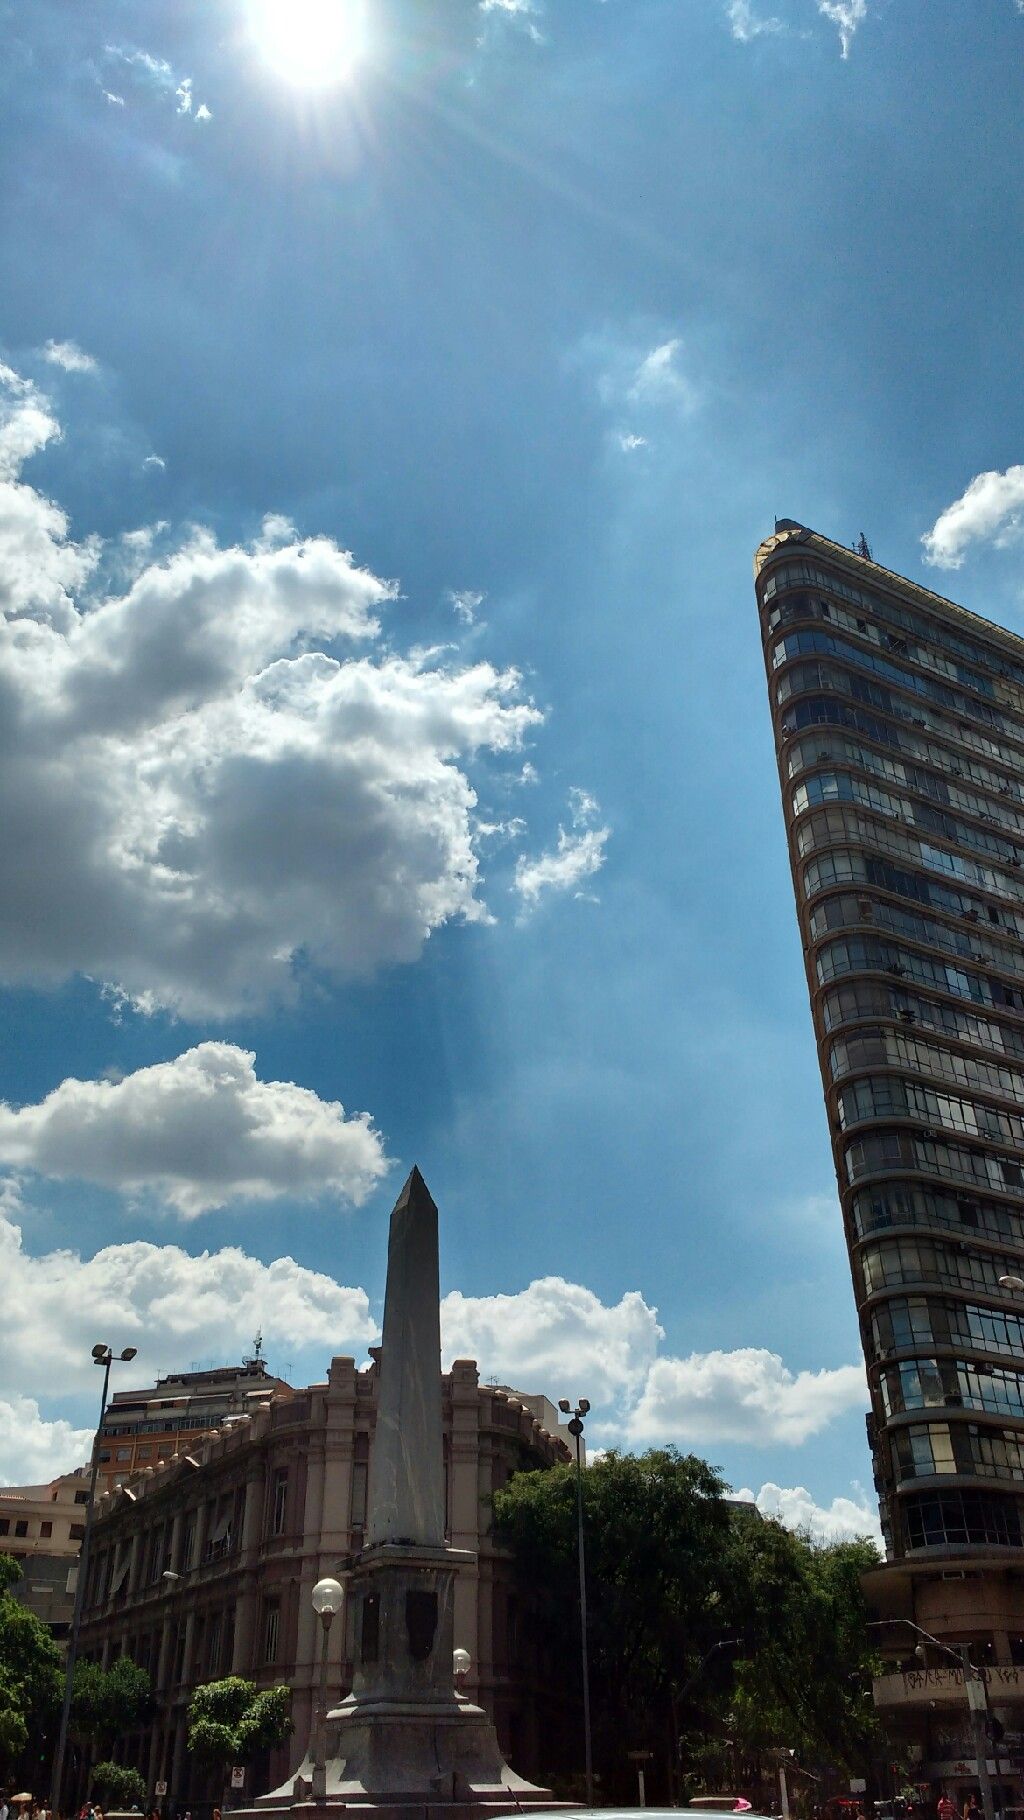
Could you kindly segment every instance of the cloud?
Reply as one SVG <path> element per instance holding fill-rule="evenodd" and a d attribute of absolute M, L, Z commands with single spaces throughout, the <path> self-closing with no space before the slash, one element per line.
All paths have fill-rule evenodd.
<path fill-rule="evenodd" d="M 366 1113 L 345 1117 L 344 1108 L 290 1082 L 262 1082 L 256 1076 L 254 1055 L 229 1043 L 205 1042 L 171 1060 L 141 1069 L 116 1081 L 67 1079 L 40 1103 L 16 1109 L 0 1102 L 0 1165 L 57 1179 L 77 1179 L 128 1193 L 151 1192 L 188 1219 L 237 1199 L 266 1200 L 286 1195 L 307 1198 L 333 1195 L 359 1204 L 387 1171 L 382 1142 Z"/>
<path fill-rule="evenodd" d="M 962 567 L 966 548 L 973 542 L 992 540 L 997 548 L 1007 547 L 1024 533 L 1024 465 L 1015 465 L 1002 472 L 986 471 L 976 476 L 969 484 L 963 494 L 940 514 L 931 530 L 922 537 L 926 562 L 936 567 L 955 569 Z"/>
<path fill-rule="evenodd" d="M 46 401 L 15 375 L 0 374 L 0 763 L 4 777 L 7 856 L 0 881 L 0 978 L 44 985 L 80 972 L 116 988 L 144 1010 L 160 1005 L 190 1016 L 224 1015 L 287 995 L 310 968 L 347 976 L 415 958 L 433 930 L 454 919 L 482 921 L 470 766 L 487 755 L 516 755 L 543 715 L 522 696 L 518 673 L 482 662 L 446 666 L 441 654 L 399 655 L 382 645 L 378 612 L 397 592 L 326 536 L 299 537 L 286 519 L 271 516 L 252 542 L 225 547 L 200 528 L 160 560 L 143 564 L 124 591 L 82 603 L 74 595 L 95 569 L 100 546 L 70 542 L 65 514 L 18 478 L 21 463 L 60 431 Z"/>
<path fill-rule="evenodd" d="M 838 1494 L 827 1507 L 817 1504 L 805 1487 L 782 1488 L 769 1480 L 756 1494 L 750 1489 L 739 1490 L 735 1496 L 754 1502 L 763 1515 L 781 1522 L 787 1528 L 807 1533 L 821 1542 L 842 1542 L 867 1537 L 882 1545 L 881 1529 L 877 1513 L 858 1484 L 852 1488 L 857 1494 L 855 1500 Z"/>
<path fill-rule="evenodd" d="M 142 464 L 143 469 L 164 470 L 166 467 L 166 460 L 153 452 L 144 458 Z"/>
<path fill-rule="evenodd" d="M 593 1403 L 617 1401 L 638 1391 L 647 1373 L 662 1333 L 655 1312 L 637 1291 L 625 1293 L 617 1304 L 605 1306 L 591 1290 L 553 1275 L 533 1282 L 519 1293 L 467 1298 L 456 1290 L 442 1301 L 442 1344 L 446 1364 L 456 1357 L 476 1358 L 485 1376 L 495 1376 L 525 1391 L 542 1391 L 556 1397 L 574 1383 L 586 1384 Z"/>
<path fill-rule="evenodd" d="M 621 433 L 618 438 L 619 446 L 623 452 L 630 453 L 648 445 L 648 438 L 635 433 Z"/>
<path fill-rule="evenodd" d="M 841 55 L 844 60 L 848 58 L 853 37 L 858 27 L 867 16 L 867 0 L 818 0 L 818 12 L 835 24 L 839 32 L 841 45 Z"/>
<path fill-rule="evenodd" d="M 178 77 L 168 61 L 142 49 L 109 44 L 104 47 L 106 57 L 121 63 L 140 79 L 168 96 L 175 104 L 175 110 L 179 115 L 190 116 L 197 121 L 207 121 L 213 116 L 205 103 L 195 106 L 192 77 Z M 109 95 L 104 89 L 107 98 L 123 104 L 123 97 Z"/>
<path fill-rule="evenodd" d="M 638 363 L 627 392 L 627 398 L 633 405 L 674 403 L 687 410 L 691 409 L 695 401 L 693 389 L 680 364 L 681 338 L 674 337 L 650 350 Z"/>
<path fill-rule="evenodd" d="M 653 1366 L 641 1396 L 628 1419 L 628 1438 L 638 1446 L 666 1440 L 691 1443 L 799 1444 L 822 1429 L 837 1416 L 867 1403 L 865 1373 L 860 1365 L 792 1373 L 777 1354 L 762 1349 L 742 1348 L 727 1352 L 694 1353 L 684 1358 L 660 1358 Z"/>
<path fill-rule="evenodd" d="M 104 98 L 109 104 L 123 108 L 126 106 L 125 99 L 122 95 L 103 89 L 102 92 Z"/>
<path fill-rule="evenodd" d="M 467 626 L 473 626 L 477 612 L 486 597 L 482 591 L 448 589 L 445 596 L 455 615 Z"/>
<path fill-rule="evenodd" d="M 520 897 L 524 914 L 536 908 L 544 894 L 571 891 L 578 896 L 583 895 L 579 889 L 585 880 L 595 875 L 605 863 L 605 847 L 612 831 L 609 826 L 591 826 L 599 811 L 597 800 L 587 792 L 574 787 L 569 794 L 571 828 L 559 827 L 556 847 L 542 852 L 533 858 L 522 855 L 517 859 L 513 887 Z"/>
<path fill-rule="evenodd" d="M 85 352 L 73 340 L 57 341 L 51 338 L 46 342 L 42 351 L 44 359 L 68 372 L 77 373 L 95 373 L 98 369 L 98 364 L 94 357 Z"/>
<path fill-rule="evenodd" d="M 0 1215 L 0 1321 L 7 1350 L 6 1392 L 38 1397 L 92 1396 L 91 1347 L 101 1337 L 118 1347 L 137 1345 L 140 1359 L 127 1382 L 152 1382 L 154 1372 L 185 1368 L 196 1356 L 240 1357 L 261 1330 L 269 1348 L 287 1360 L 305 1348 L 314 1348 L 325 1358 L 336 1352 L 360 1353 L 379 1336 L 366 1293 L 284 1257 L 266 1264 L 233 1246 L 193 1255 L 176 1246 L 137 1241 L 106 1246 L 87 1259 L 71 1248 L 32 1257 L 23 1249 L 21 1231 L 11 1218 Z"/>
<path fill-rule="evenodd" d="M 76 1429 L 63 1418 L 49 1421 L 42 1418 L 37 1401 L 29 1397 L 4 1395 L 0 1400 L 0 1486 L 30 1486 L 48 1484 L 53 1477 L 88 1461 L 94 1432 L 89 1429 Z"/>
<path fill-rule="evenodd" d="M 543 43 L 543 36 L 535 22 L 535 16 L 539 10 L 534 0 L 478 0 L 478 10 L 483 14 L 505 19 L 515 23 L 536 43 Z"/>
<path fill-rule="evenodd" d="M 778 32 L 783 29 L 781 20 L 773 16 L 764 17 L 756 15 L 753 9 L 752 0 L 728 0 L 727 13 L 732 37 L 739 42 L 749 42 L 759 36 Z"/>
<path fill-rule="evenodd" d="M 294 1361 L 295 1381 L 323 1373 L 327 1356 L 348 1352 L 358 1359 L 379 1334 L 365 1290 L 346 1286 L 285 1256 L 266 1264 L 235 1246 L 193 1255 L 177 1246 L 137 1241 L 105 1246 L 89 1258 L 68 1247 L 31 1257 L 22 1245 L 16 1194 L 0 1186 L 0 1327 L 5 1337 L 8 1397 L 65 1399 L 93 1393 L 89 1350 L 98 1338 L 139 1348 L 139 1362 L 122 1386 L 187 1366 L 196 1357 L 240 1357 L 261 1330 L 273 1360 Z M 607 1304 L 585 1285 L 546 1275 L 515 1292 L 470 1296 L 452 1290 L 441 1305 L 442 1356 L 476 1358 L 483 1376 L 555 1398 L 583 1384 L 594 1405 L 594 1438 L 639 1447 L 664 1443 L 741 1441 L 797 1443 L 865 1394 L 863 1374 L 857 1367 L 858 1397 L 819 1392 L 816 1380 L 842 1380 L 844 1372 L 792 1374 L 771 1354 L 714 1353 L 686 1361 L 656 1356 L 664 1335 L 655 1310 L 636 1289 Z M 53 1467 L 71 1467 L 82 1455 L 70 1439 L 65 1457 L 54 1446 Z M 759 1395 L 749 1395 L 751 1357 L 771 1364 L 759 1372 Z M 765 1485 L 757 1501 L 776 1493 L 794 1513 L 797 1495 Z M 698 1380 L 698 1395 L 679 1388 L 679 1367 Z M 874 1527 L 867 1507 L 853 1519 L 855 1534 Z M 836 1500 L 830 1519 L 844 1520 L 844 1500 Z M 713 1399 L 706 1394 L 708 1374 L 720 1388 Z"/>
<path fill-rule="evenodd" d="M 21 623 L 11 635 L 23 647 L 34 636 L 24 621 L 43 621 L 57 628 L 67 628 L 75 612 L 70 592 L 82 586 L 93 572 L 100 550 L 95 539 L 78 545 L 68 539 L 68 520 L 58 506 L 19 480 L 22 464 L 62 435 L 47 399 L 31 385 L 0 363 L 0 616 Z M 0 716 L 14 707 L 0 680 Z"/>

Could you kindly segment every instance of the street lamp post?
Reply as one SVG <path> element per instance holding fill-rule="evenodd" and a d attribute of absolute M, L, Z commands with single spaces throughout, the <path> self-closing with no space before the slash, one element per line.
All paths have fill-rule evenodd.
<path fill-rule="evenodd" d="M 967 1644 L 955 1648 L 942 1642 L 911 1620 L 903 1617 L 870 1623 L 866 1628 L 883 1628 L 895 1623 L 910 1628 L 927 1643 L 949 1656 L 961 1667 L 968 1704 L 976 1757 L 978 1778 L 985 1820 L 994 1820 L 994 1805 L 991 1782 L 988 1770 L 989 1738 L 987 1688 L 983 1673 L 971 1663 Z M 919 1644 L 914 1652 L 921 1660 L 927 1662 L 926 1650 Z"/>
<path fill-rule="evenodd" d="M 314 1718 L 312 1778 L 311 1794 L 313 1802 L 326 1803 L 326 1724 L 328 1649 L 330 1628 L 334 1618 L 341 1609 L 344 1601 L 344 1592 L 340 1582 L 329 1577 L 317 1582 L 312 1591 L 312 1604 L 321 1622 L 321 1644 L 317 1706 Z"/>
<path fill-rule="evenodd" d="M 100 1441 L 107 1400 L 110 1371 L 115 1358 L 110 1345 L 99 1343 L 92 1348 L 93 1362 L 104 1369 L 99 1420 L 93 1445 L 88 1502 L 86 1509 L 83 1538 L 79 1559 L 71 1628 L 67 1651 L 64 1692 L 51 1778 L 50 1809 L 55 1820 L 61 1809 L 61 1789 L 73 1690 L 73 1679 L 88 1568 L 100 1450 Z M 127 1347 L 117 1357 L 116 1362 L 129 1362 L 136 1356 L 137 1348 Z"/>
<path fill-rule="evenodd" d="M 574 1410 L 568 1398 L 560 1400 L 559 1409 L 564 1414 L 572 1414 L 567 1426 L 575 1441 L 577 1504 L 577 1532 L 581 1637 L 582 1683 L 584 1727 L 586 1798 L 588 1808 L 593 1806 L 593 1777 L 588 1645 L 586 1579 L 584 1534 L 581 1445 L 584 1428 L 584 1419 L 590 1410 L 589 1400 L 580 1397 Z"/>

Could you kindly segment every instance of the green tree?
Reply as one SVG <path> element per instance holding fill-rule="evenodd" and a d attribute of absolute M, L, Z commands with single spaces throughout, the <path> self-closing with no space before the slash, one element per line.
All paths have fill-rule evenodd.
<path fill-rule="evenodd" d="M 37 1781 L 60 1705 L 62 1682 L 61 1654 L 45 1626 L 14 1597 L 12 1589 L 21 1577 L 21 1568 L 10 1555 L 0 1555 L 0 1759 L 5 1773 L 12 1774 L 21 1766 L 29 1779 Z"/>
<path fill-rule="evenodd" d="M 76 1734 L 89 1740 L 99 1752 L 109 1750 L 119 1737 L 143 1724 L 152 1711 L 152 1690 L 149 1674 L 123 1655 L 105 1670 L 95 1663 L 77 1662 L 74 1670 L 71 1716 L 72 1727 Z"/>
<path fill-rule="evenodd" d="M 284 1743 L 293 1729 L 290 1713 L 291 1691 L 285 1684 L 258 1691 L 253 1683 L 241 1677 L 232 1676 L 196 1687 L 188 1707 L 188 1750 L 198 1763 L 225 1774 L 230 1765 L 251 1763 L 259 1753 Z"/>
<path fill-rule="evenodd" d="M 127 1810 L 134 1806 L 141 1808 L 147 1797 L 146 1781 L 138 1770 L 109 1760 L 95 1764 L 90 1773 L 90 1788 L 108 1808 Z"/>
<path fill-rule="evenodd" d="M 650 1750 L 649 1785 L 653 1798 L 672 1795 L 680 1737 L 686 1766 L 716 1787 L 737 1779 L 742 1764 L 748 1782 L 772 1771 L 770 1752 L 785 1746 L 812 1760 L 862 1772 L 874 1731 L 864 1693 L 871 1657 L 858 1575 L 877 1557 L 871 1542 L 820 1546 L 726 1502 L 724 1481 L 705 1461 L 664 1448 L 639 1456 L 611 1452 L 584 1473 L 591 1686 L 595 1767 L 605 1796 L 622 1799 L 636 1790 L 630 1750 Z M 579 1633 L 566 1619 L 567 1602 L 574 1601 L 576 1558 L 575 1469 L 518 1474 L 494 1499 L 496 1537 L 512 1548 L 523 1610 L 530 1614 L 531 1669 L 549 1689 L 545 1772 L 566 1789 L 580 1762 Z"/>

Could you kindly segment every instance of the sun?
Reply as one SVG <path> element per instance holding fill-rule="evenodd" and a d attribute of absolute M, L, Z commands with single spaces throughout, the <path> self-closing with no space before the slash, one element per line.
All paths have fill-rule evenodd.
<path fill-rule="evenodd" d="M 263 59 L 280 78 L 303 88 L 323 88 L 347 79 L 363 50 L 364 20 L 362 0 L 250 0 L 249 11 L 253 37 Z"/>

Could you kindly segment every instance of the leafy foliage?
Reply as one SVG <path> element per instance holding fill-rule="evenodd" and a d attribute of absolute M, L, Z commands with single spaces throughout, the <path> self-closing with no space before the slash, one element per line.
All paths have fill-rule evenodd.
<path fill-rule="evenodd" d="M 152 1691 L 149 1674 L 126 1657 L 121 1657 L 105 1671 L 98 1664 L 78 1662 L 74 1670 L 72 1705 L 72 1726 L 78 1734 L 89 1739 L 101 1750 L 107 1749 L 123 1734 L 134 1729 L 147 1719 L 152 1709 Z"/>
<path fill-rule="evenodd" d="M 870 1541 L 818 1546 L 726 1501 L 724 1481 L 705 1461 L 664 1448 L 639 1456 L 610 1453 L 584 1473 L 589 1649 L 595 1763 L 606 1798 L 632 1797 L 635 1785 L 629 1750 L 652 1751 L 648 1772 L 652 1798 L 676 1794 L 679 1767 L 688 1770 L 692 1791 L 699 1782 L 762 1784 L 772 1772 L 770 1751 L 794 1749 L 809 1767 L 816 1761 L 863 1774 L 875 1734 L 868 1687 L 871 1661 L 859 1575 L 878 1558 Z M 528 1615 L 534 1668 L 549 1689 L 546 1773 L 565 1789 L 579 1765 L 579 1631 L 565 1616 L 577 1569 L 575 1468 L 518 1474 L 494 1499 L 497 1536 L 513 1549 L 522 1610 Z"/>
<path fill-rule="evenodd" d="M 291 1689 L 283 1685 L 258 1691 L 253 1683 L 241 1677 L 231 1676 L 218 1681 L 201 1685 L 194 1690 L 188 1709 L 188 1750 L 197 1761 L 211 1768 L 251 1762 L 261 1751 L 283 1744 L 293 1729 L 290 1713 Z"/>
<path fill-rule="evenodd" d="M 111 1808 L 129 1809 L 133 1806 L 142 1807 L 147 1795 L 146 1781 L 138 1770 L 110 1761 L 96 1763 L 90 1774 L 91 1789 Z"/>
<path fill-rule="evenodd" d="M 36 1768 L 59 1709 L 62 1684 L 61 1656 L 46 1627 L 14 1597 L 12 1590 L 22 1575 L 19 1565 L 10 1555 L 0 1555 L 0 1761 L 8 1771 L 24 1759 L 30 1746 L 38 1753 L 32 1768 Z"/>

